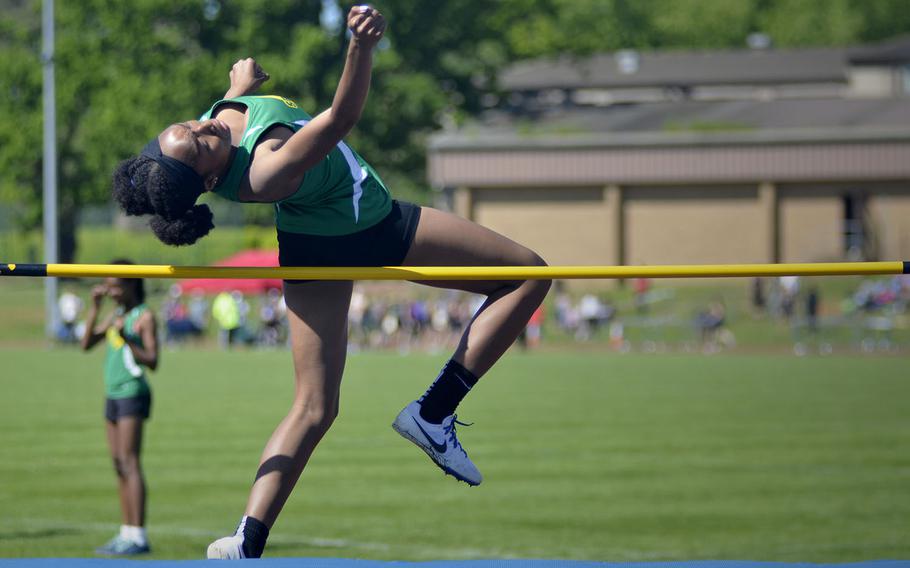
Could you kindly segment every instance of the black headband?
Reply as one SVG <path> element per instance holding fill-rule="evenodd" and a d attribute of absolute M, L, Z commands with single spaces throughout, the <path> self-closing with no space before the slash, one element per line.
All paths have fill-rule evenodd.
<path fill-rule="evenodd" d="M 204 186 L 202 177 L 188 165 L 174 158 L 163 155 L 157 136 L 155 137 L 141 150 L 141 155 L 148 157 L 155 161 L 166 173 L 167 177 L 173 181 L 181 190 L 192 194 L 192 201 L 195 202 L 195 199 L 204 192 Z"/>

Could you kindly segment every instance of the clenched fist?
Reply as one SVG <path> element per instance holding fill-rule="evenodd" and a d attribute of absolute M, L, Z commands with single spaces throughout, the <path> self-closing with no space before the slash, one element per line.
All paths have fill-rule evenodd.
<path fill-rule="evenodd" d="M 371 48 L 376 45 L 383 36 L 386 26 L 386 22 L 382 14 L 374 8 L 368 5 L 353 6 L 348 15 L 347 22 L 347 26 L 352 32 L 354 41 L 361 45 Z"/>
<path fill-rule="evenodd" d="M 252 58 L 239 59 L 233 66 L 229 74 L 231 83 L 230 92 L 245 95 L 254 92 L 259 86 L 270 78 L 269 74 L 265 72 L 259 64 Z"/>

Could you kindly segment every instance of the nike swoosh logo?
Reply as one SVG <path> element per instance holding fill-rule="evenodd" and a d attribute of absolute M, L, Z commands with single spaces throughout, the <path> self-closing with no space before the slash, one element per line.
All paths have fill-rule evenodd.
<path fill-rule="evenodd" d="M 253 133 L 264 127 L 261 125 L 252 128 L 247 131 L 242 138 L 242 140 L 244 140 Z"/>
<path fill-rule="evenodd" d="M 447 444 L 445 443 L 440 444 L 435 441 L 420 425 L 415 418 L 411 417 L 415 424 L 418 428 L 423 434 L 437 452 L 441 453 L 445 453 L 447 449 Z"/>

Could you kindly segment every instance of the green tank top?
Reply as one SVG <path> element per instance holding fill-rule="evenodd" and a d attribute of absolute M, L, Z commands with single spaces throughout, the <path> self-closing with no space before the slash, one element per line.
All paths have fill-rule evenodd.
<path fill-rule="evenodd" d="M 275 203 L 276 221 L 277 228 L 282 231 L 324 236 L 346 235 L 367 229 L 385 218 L 391 210 L 391 195 L 374 169 L 342 140 L 323 160 L 308 170 L 298 190 L 291 196 Z M 244 96 L 217 101 L 200 120 L 210 119 L 218 105 L 226 103 L 240 103 L 247 107 L 247 126 L 226 178 L 214 190 L 217 195 L 233 201 L 241 201 L 238 195 L 241 180 L 249 167 L 253 150 L 261 135 L 275 125 L 282 125 L 296 132 L 313 118 L 301 110 L 294 101 L 279 96 Z"/>
<path fill-rule="evenodd" d="M 150 392 L 143 370 L 135 360 L 132 351 L 126 343 L 124 337 L 135 343 L 142 345 L 142 336 L 134 331 L 135 324 L 139 317 L 148 309 L 144 303 L 131 309 L 125 316 L 122 336 L 114 328 L 109 328 L 106 335 L 107 343 L 107 349 L 104 370 L 105 393 L 108 398 L 119 399 L 135 397 Z"/>

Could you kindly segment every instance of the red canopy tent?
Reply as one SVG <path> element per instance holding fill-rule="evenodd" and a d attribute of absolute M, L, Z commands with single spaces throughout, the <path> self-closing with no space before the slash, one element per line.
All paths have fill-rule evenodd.
<path fill-rule="evenodd" d="M 239 290 L 245 294 L 259 294 L 264 293 L 271 289 L 282 289 L 282 279 L 230 279 L 198 278 L 181 280 L 179 284 L 183 292 L 200 291 L 211 294 L 227 291 Z M 278 266 L 278 252 L 273 250 L 247 250 L 239 252 L 234 255 L 216 263 L 215 266 L 255 267 L 269 267 Z"/>

